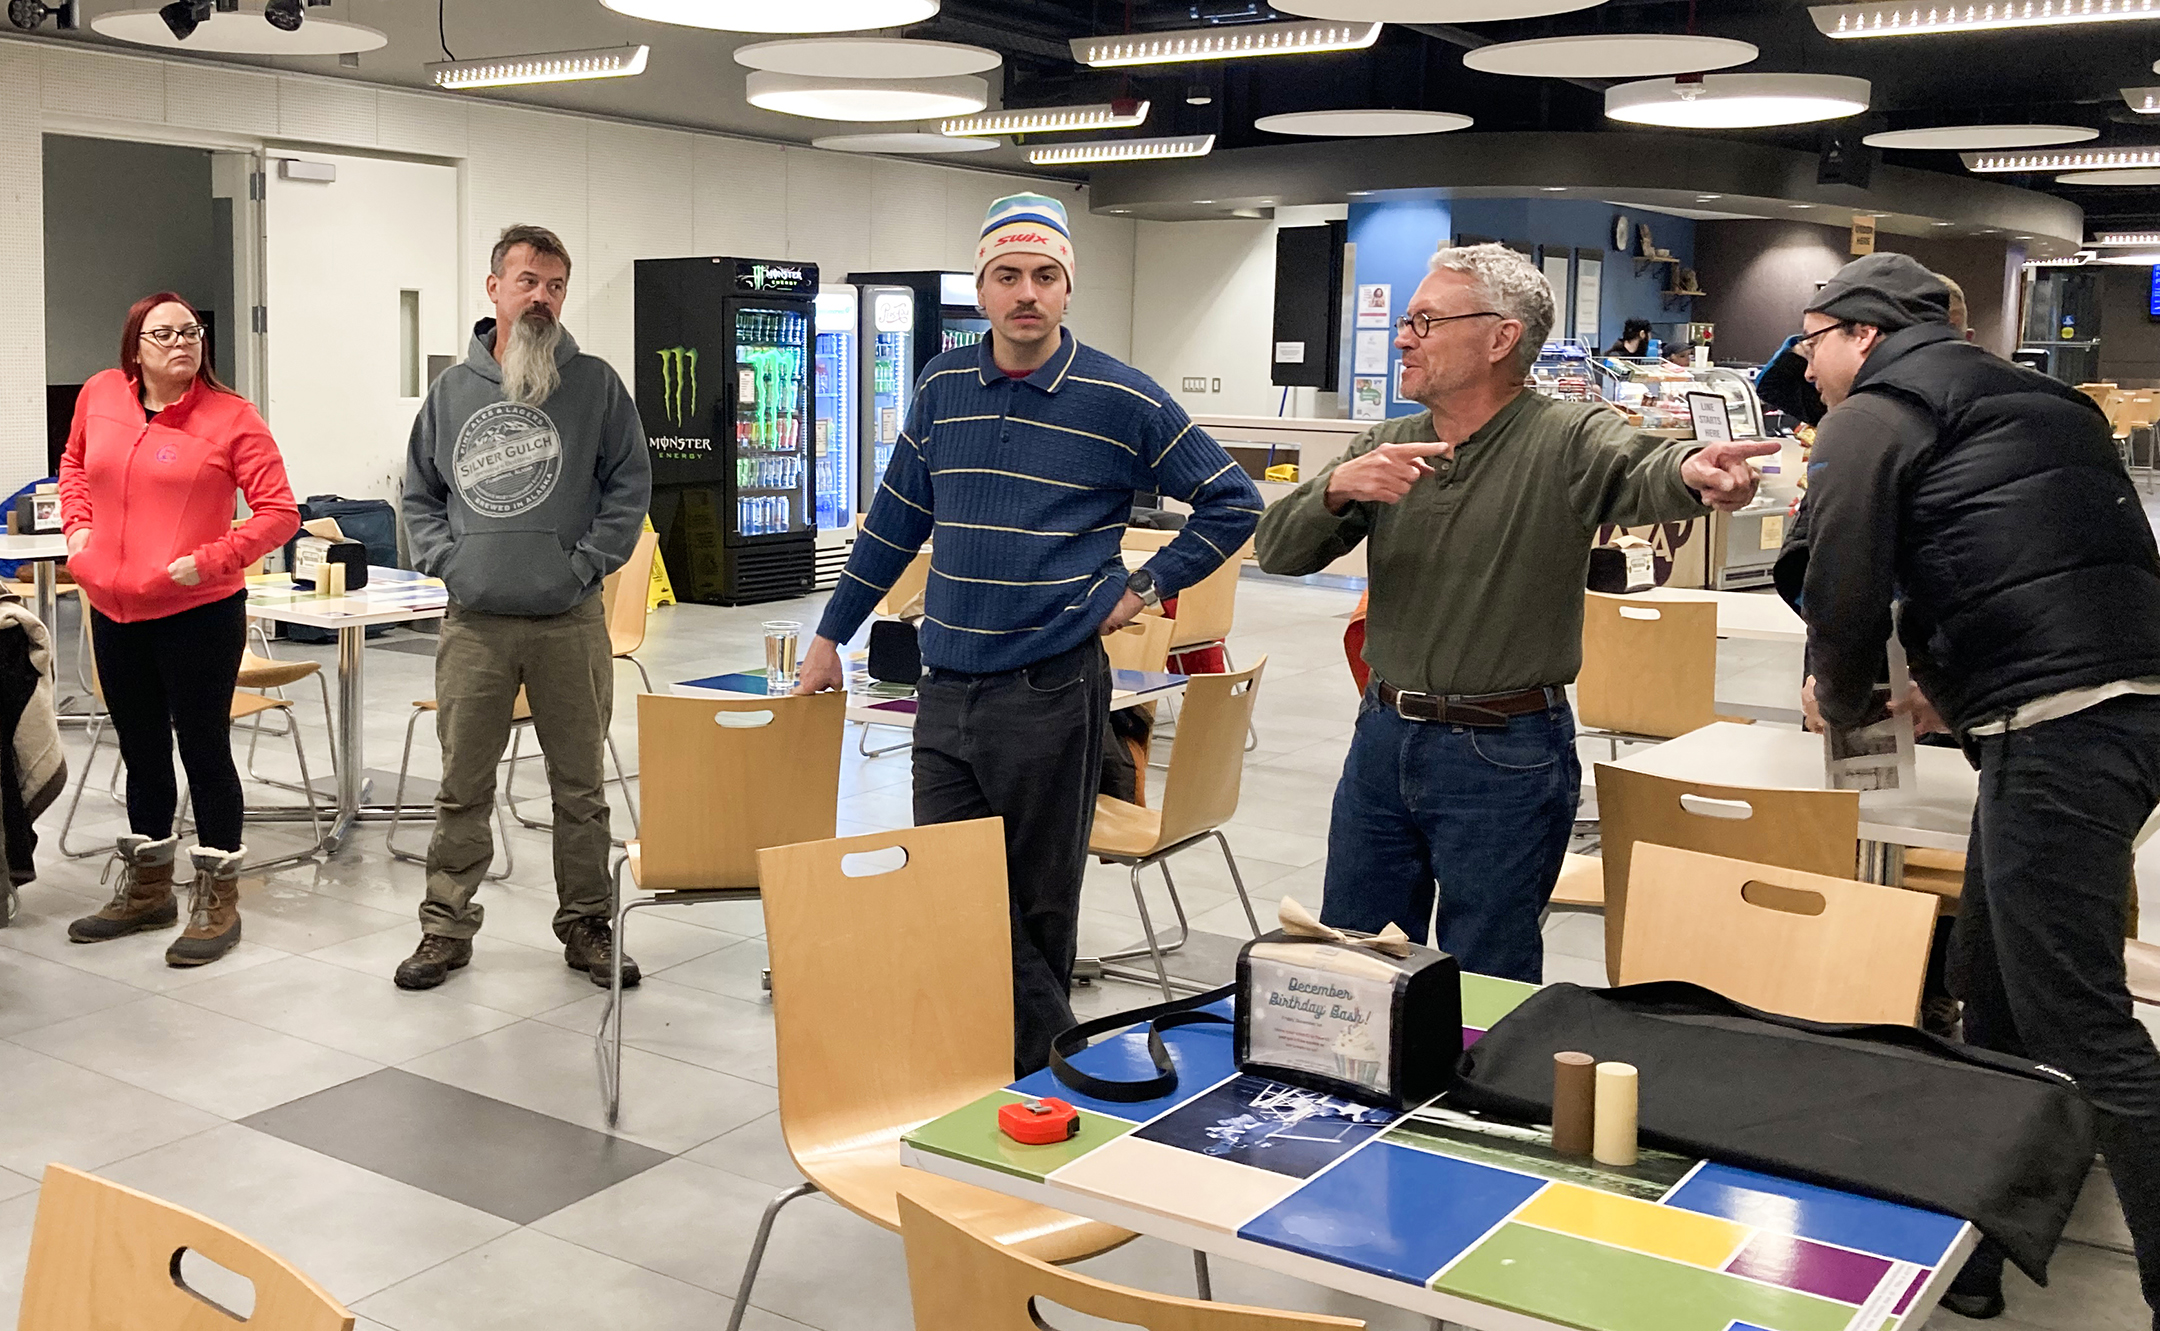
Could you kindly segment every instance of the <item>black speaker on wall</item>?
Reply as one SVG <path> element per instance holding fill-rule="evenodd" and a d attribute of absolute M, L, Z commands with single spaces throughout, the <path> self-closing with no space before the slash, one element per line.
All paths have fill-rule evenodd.
<path fill-rule="evenodd" d="M 1876 127 L 1866 124 L 1855 124 L 1827 128 L 1822 133 L 1819 149 L 1818 184 L 1840 184 L 1863 188 L 1869 185 L 1874 167 L 1880 156 L 1880 150 L 1868 147 L 1861 140 Z"/>
<path fill-rule="evenodd" d="M 1278 231 L 1271 354 L 1271 384 L 1280 387 L 1307 387 L 1338 392 L 1338 351 L 1341 337 L 1346 222 L 1334 221 L 1318 226 L 1284 228 Z"/>

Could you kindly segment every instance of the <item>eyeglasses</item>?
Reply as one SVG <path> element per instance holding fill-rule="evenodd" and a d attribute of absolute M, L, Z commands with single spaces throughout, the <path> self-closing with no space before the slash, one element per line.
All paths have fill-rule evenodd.
<path fill-rule="evenodd" d="M 145 330 L 139 335 L 162 348 L 171 348 L 183 342 L 193 344 L 202 342 L 207 332 L 202 324 L 196 323 L 177 328 L 163 327 Z"/>
<path fill-rule="evenodd" d="M 1811 344 L 1830 333 L 1852 328 L 1856 325 L 1849 321 L 1842 321 L 1795 339 L 1792 350 L 1804 360 L 1811 360 L 1813 352 Z"/>
<path fill-rule="evenodd" d="M 1428 337 L 1435 326 L 1463 319 L 1482 317 L 1507 317 L 1495 311 L 1485 311 L 1449 316 L 1435 316 L 1421 312 L 1404 316 L 1396 322 L 1397 331 L 1408 329 L 1420 340 Z"/>

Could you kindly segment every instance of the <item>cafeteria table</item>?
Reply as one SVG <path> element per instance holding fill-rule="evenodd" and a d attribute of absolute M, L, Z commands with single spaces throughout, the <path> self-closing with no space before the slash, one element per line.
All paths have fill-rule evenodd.
<path fill-rule="evenodd" d="M 0 560 L 31 563 L 35 614 L 57 641 L 56 615 L 57 605 L 56 562 L 67 558 L 67 539 L 61 533 L 43 534 L 0 534 Z"/>
<path fill-rule="evenodd" d="M 1658 587 L 1641 592 L 1627 594 L 1630 599 L 1678 601 L 1712 601 L 1717 607 L 1717 634 L 1722 638 L 1805 644 L 1807 633 L 1805 622 L 1774 592 L 1740 592 Z"/>
<path fill-rule="evenodd" d="M 1448 1110 L 1445 1097 L 1402 1114 L 1237 1073 L 1229 1026 L 1179 1027 L 1163 1033 L 1181 1077 L 1176 1092 L 1138 1105 L 1092 1100 L 1039 1072 L 905 1134 L 901 1158 L 912 1167 L 1481 1331 L 1919 1331 L 1978 1237 L 1971 1225 L 1954 1217 L 1724 1165 L 1644 1149 L 1636 1166 L 1616 1169 L 1553 1153 L 1548 1129 L 1504 1124 Z M 1081 1131 L 1064 1143 L 1023 1146 L 997 1130 L 996 1110 L 1019 1099 L 1053 1095 L 1080 1109 Z M 1466 974 L 1461 980 L 1466 1046 L 1535 990 L 1529 985 Z M 1105 1039 L 1072 1059 L 1080 1070 L 1116 1080 L 1154 1075 L 1143 1027 Z"/>

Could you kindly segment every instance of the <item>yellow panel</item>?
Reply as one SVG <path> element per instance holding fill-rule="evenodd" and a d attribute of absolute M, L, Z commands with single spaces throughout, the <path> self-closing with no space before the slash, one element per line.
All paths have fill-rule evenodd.
<path fill-rule="evenodd" d="M 1598 1190 L 1556 1183 L 1542 1191 L 1513 1218 L 1522 1223 L 1710 1269 L 1720 1269 L 1752 1231 L 1747 1225 Z"/>

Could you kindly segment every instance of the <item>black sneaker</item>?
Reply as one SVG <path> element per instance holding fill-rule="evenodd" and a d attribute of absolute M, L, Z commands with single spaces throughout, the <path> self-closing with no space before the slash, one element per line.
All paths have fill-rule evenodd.
<path fill-rule="evenodd" d="M 570 922 L 563 934 L 565 962 L 570 969 L 586 971 L 595 985 L 606 989 L 611 983 L 613 940 L 609 922 L 596 917 L 585 917 Z M 636 987 L 641 982 L 641 972 L 634 960 L 625 955 L 622 960 L 622 984 L 624 988 Z"/>
<path fill-rule="evenodd" d="M 431 933 L 424 933 L 420 943 L 412 955 L 399 964 L 393 977 L 397 988 L 408 990 L 433 989 L 445 981 L 450 971 L 466 966 L 472 958 L 472 941 Z"/>

